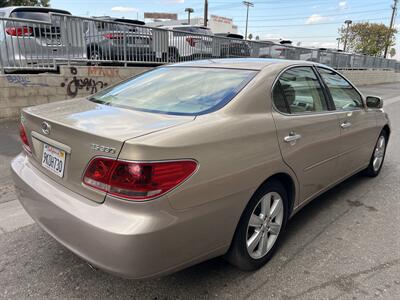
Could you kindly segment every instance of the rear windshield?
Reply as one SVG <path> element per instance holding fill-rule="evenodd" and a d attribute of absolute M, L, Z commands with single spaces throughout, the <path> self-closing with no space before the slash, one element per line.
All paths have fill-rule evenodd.
<path fill-rule="evenodd" d="M 165 67 L 158 68 L 103 91 L 90 98 L 90 100 L 98 103 L 150 112 L 179 115 L 196 115 L 208 113 L 216 110 L 227 104 L 255 75 L 257 71 L 251 70 L 227 69 L 184 67 Z"/>
<path fill-rule="evenodd" d="M 50 20 L 50 16 L 48 12 L 28 11 L 13 11 L 10 16 L 13 18 L 27 19 L 32 20 L 47 22 L 51 21 Z"/>
<path fill-rule="evenodd" d="M 197 27 L 176 27 L 172 29 L 179 31 L 195 33 L 207 35 L 212 35 L 212 31 L 211 30 L 207 28 Z"/>

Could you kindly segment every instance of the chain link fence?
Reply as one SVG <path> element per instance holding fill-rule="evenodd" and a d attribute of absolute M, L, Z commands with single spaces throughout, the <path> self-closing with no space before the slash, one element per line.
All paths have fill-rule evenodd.
<path fill-rule="evenodd" d="M 337 69 L 364 69 L 368 68 L 400 70 L 400 62 L 392 59 L 347 53 L 330 50 L 297 47 L 270 42 L 248 41 L 233 38 L 201 34 L 197 32 L 192 32 L 183 28 L 179 31 L 156 28 L 96 18 L 88 18 L 54 13 L 50 13 L 50 22 L 45 22 L 12 18 L 0 18 L 0 70 L 4 72 L 36 70 L 40 71 L 55 70 L 59 64 L 87 64 L 94 65 L 98 64 L 145 65 L 155 65 L 192 60 L 213 58 L 253 57 L 299 60 L 311 61 L 321 63 Z"/>

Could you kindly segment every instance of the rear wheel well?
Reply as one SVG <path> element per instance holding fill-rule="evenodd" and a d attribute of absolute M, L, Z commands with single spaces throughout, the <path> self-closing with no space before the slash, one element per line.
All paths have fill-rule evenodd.
<path fill-rule="evenodd" d="M 387 125 L 385 125 L 382 130 L 383 131 L 386 133 L 387 137 L 387 139 L 389 139 L 391 131 L 389 126 Z"/>
<path fill-rule="evenodd" d="M 287 192 L 289 199 L 288 198 L 289 204 L 289 209 L 288 216 L 290 216 L 293 210 L 296 192 L 295 185 L 293 180 L 291 176 L 286 173 L 278 173 L 274 175 L 273 175 L 268 178 L 261 184 L 259 188 L 261 187 L 268 182 L 273 181 L 277 181 L 281 183 L 284 187 Z"/>

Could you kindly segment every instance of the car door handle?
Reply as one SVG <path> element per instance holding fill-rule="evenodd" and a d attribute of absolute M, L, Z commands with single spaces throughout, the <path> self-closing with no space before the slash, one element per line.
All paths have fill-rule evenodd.
<path fill-rule="evenodd" d="M 345 129 L 351 127 L 352 125 L 350 122 L 346 121 L 346 122 L 341 123 L 340 127 L 343 129 Z"/>
<path fill-rule="evenodd" d="M 301 135 L 299 134 L 297 134 L 293 132 L 290 132 L 288 136 L 284 137 L 284 141 L 288 143 L 293 142 L 301 138 Z"/>

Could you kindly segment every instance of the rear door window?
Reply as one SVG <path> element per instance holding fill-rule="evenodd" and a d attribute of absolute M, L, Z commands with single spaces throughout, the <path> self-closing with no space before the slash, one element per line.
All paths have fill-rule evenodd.
<path fill-rule="evenodd" d="M 328 107 L 322 87 L 316 75 L 311 67 L 294 67 L 284 72 L 279 78 L 274 87 L 273 93 L 273 97 L 275 108 L 281 112 L 295 114 L 319 112 L 327 111 Z"/>
<path fill-rule="evenodd" d="M 352 110 L 359 109 L 363 108 L 363 103 L 361 95 L 357 91 L 350 83 L 337 73 L 331 70 L 323 68 L 317 68 L 322 78 L 329 89 L 333 101 L 337 110 Z"/>

